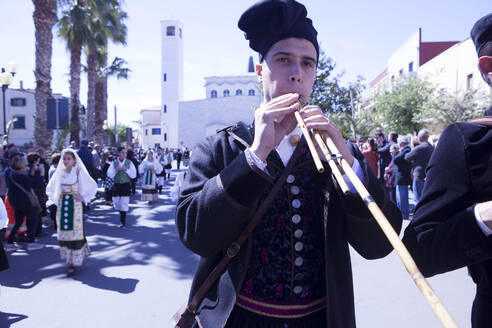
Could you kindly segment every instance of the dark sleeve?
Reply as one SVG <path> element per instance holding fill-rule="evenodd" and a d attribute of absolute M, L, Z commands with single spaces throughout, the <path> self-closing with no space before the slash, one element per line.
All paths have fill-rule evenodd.
<path fill-rule="evenodd" d="M 36 187 L 40 187 L 44 186 L 45 180 L 44 176 L 40 176 L 39 171 L 37 170 L 35 175 L 34 176 L 30 175 L 27 175 L 26 178 L 26 182 L 29 187 L 29 188 Z"/>
<path fill-rule="evenodd" d="M 400 153 L 393 158 L 394 163 L 397 165 L 399 165 L 405 162 L 405 155 L 409 152 L 400 151 Z"/>
<path fill-rule="evenodd" d="M 176 223 L 180 237 L 185 246 L 201 256 L 206 257 L 216 256 L 217 252 L 226 249 L 240 234 L 255 211 L 257 201 L 271 181 L 268 175 L 258 169 L 254 169 L 246 152 L 241 151 L 233 158 L 234 152 L 230 147 L 224 135 L 221 142 L 211 137 L 205 142 L 198 145 L 194 151 L 177 205 L 176 212 Z"/>
<path fill-rule="evenodd" d="M 390 146 L 391 148 L 391 143 L 389 142 L 387 142 L 386 145 L 379 147 L 378 145 L 378 153 L 380 153 L 389 152 Z"/>
<path fill-rule="evenodd" d="M 414 148 L 409 152 L 404 155 L 404 160 L 411 162 L 415 160 L 419 154 L 420 149 L 418 146 Z"/>
<path fill-rule="evenodd" d="M 445 129 L 430 160 L 427 171 L 427 177 L 423 192 L 423 196 L 416 208 L 414 218 L 405 231 L 403 240 L 424 276 L 430 276 L 452 270 L 483 261 L 492 257 L 492 238 L 486 237 L 477 224 L 474 214 L 474 206 L 470 188 L 471 183 L 468 159 L 465 150 L 465 139 L 459 126 L 455 124 Z"/>
<path fill-rule="evenodd" d="M 360 255 L 367 259 L 372 259 L 384 257 L 391 252 L 392 247 L 385 235 L 361 198 L 358 194 L 350 194 L 343 196 L 345 210 L 347 218 L 346 227 L 347 237 L 349 242 Z M 349 143 L 349 148 L 355 159 L 359 161 L 364 173 L 364 183 L 367 190 L 374 199 L 398 235 L 400 231 L 402 223 L 402 218 L 399 210 L 393 202 L 391 202 L 381 183 L 375 176 L 367 161 L 354 144 Z"/>

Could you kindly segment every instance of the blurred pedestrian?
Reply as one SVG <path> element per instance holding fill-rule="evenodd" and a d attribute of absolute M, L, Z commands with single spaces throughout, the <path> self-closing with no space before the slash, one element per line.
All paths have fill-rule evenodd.
<path fill-rule="evenodd" d="M 135 178 L 137 174 L 137 171 L 134 165 L 127 157 L 127 149 L 121 146 L 117 148 L 118 154 L 118 158 L 109 166 L 107 174 L 110 178 L 114 179 L 114 184 L 112 194 L 112 198 L 115 209 L 119 211 L 120 215 L 120 227 L 126 227 L 126 216 L 129 209 L 128 205 L 131 194 L 131 179 Z"/>
<path fill-rule="evenodd" d="M 157 159 L 155 159 L 153 155 L 153 151 L 149 150 L 146 158 L 139 166 L 139 172 L 142 177 L 142 194 L 141 201 L 148 201 L 149 204 L 158 199 L 157 182 L 157 174 L 160 174 L 163 170 L 162 166 Z"/>
<path fill-rule="evenodd" d="M 414 194 L 414 199 L 416 204 L 421 199 L 425 181 L 426 177 L 425 171 L 430 159 L 433 152 L 434 148 L 428 141 L 429 137 L 429 131 L 426 129 L 421 129 L 418 134 L 418 145 L 407 154 L 405 156 L 405 160 L 412 163 L 413 173 L 412 190 Z"/>
<path fill-rule="evenodd" d="M 38 224 L 39 216 L 41 209 L 36 197 L 33 188 L 40 185 L 44 184 L 44 176 L 30 176 L 26 170 L 27 162 L 25 158 L 21 155 L 15 155 L 11 160 L 11 169 L 6 171 L 6 177 L 8 189 L 8 195 L 9 201 L 14 209 L 15 217 L 15 224 L 10 233 L 7 242 L 8 250 L 16 250 L 19 246 L 14 243 L 17 231 L 24 221 L 25 216 L 27 219 L 27 227 L 28 243 L 27 250 L 36 250 L 45 247 L 35 240 Z"/>

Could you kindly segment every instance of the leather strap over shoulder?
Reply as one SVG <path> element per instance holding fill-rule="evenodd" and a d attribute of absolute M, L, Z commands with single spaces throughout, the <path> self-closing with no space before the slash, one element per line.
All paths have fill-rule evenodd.
<path fill-rule="evenodd" d="M 467 121 L 467 123 L 472 123 L 479 124 L 487 126 L 492 126 L 492 116 L 485 116 L 481 117 L 473 119 Z"/>

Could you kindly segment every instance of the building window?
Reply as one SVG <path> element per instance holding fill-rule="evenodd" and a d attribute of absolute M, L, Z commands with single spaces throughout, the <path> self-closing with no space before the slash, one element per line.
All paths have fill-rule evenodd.
<path fill-rule="evenodd" d="M 145 129 L 145 134 L 147 137 L 148 133 L 148 129 Z"/>
<path fill-rule="evenodd" d="M 26 98 L 11 98 L 10 101 L 11 106 L 26 106 Z"/>
<path fill-rule="evenodd" d="M 413 62 L 414 61 L 410 62 L 408 66 L 408 70 L 409 72 L 413 72 Z"/>
<path fill-rule="evenodd" d="M 223 91 L 223 95 L 224 97 L 228 97 L 230 95 L 230 91 L 226 89 L 226 90 Z"/>
<path fill-rule="evenodd" d="M 182 30 L 183 29 L 179 28 L 179 37 L 182 38 Z"/>
<path fill-rule="evenodd" d="M 400 75 L 404 74 L 403 73 L 403 69 L 400 69 L 399 74 Z"/>
<path fill-rule="evenodd" d="M 217 98 L 217 91 L 216 90 L 212 90 L 211 93 L 211 98 Z"/>
<path fill-rule="evenodd" d="M 166 82 L 167 80 L 167 75 L 165 72 L 163 75 L 163 82 Z"/>
<path fill-rule="evenodd" d="M 14 121 L 13 125 L 13 129 L 25 129 L 25 116 L 14 116 L 15 121 Z"/>
<path fill-rule="evenodd" d="M 248 96 L 254 96 L 255 94 L 255 90 L 253 89 L 249 89 L 248 94 Z"/>
<path fill-rule="evenodd" d="M 241 89 L 237 89 L 235 94 L 237 95 L 235 96 L 241 96 L 242 94 L 242 90 Z"/>
<path fill-rule="evenodd" d="M 467 80 L 466 84 L 467 90 L 471 89 L 473 84 L 473 74 L 469 74 L 468 76 L 467 74 Z"/>
<path fill-rule="evenodd" d="M 163 105 L 163 112 L 166 113 L 167 113 L 167 105 Z"/>
<path fill-rule="evenodd" d="M 152 128 L 152 135 L 160 135 L 161 133 L 161 129 L 159 128 Z"/>
<path fill-rule="evenodd" d="M 168 37 L 169 36 L 174 36 L 175 34 L 175 26 L 168 26 L 167 29 L 166 33 Z"/>
<path fill-rule="evenodd" d="M 164 141 L 167 141 L 167 133 L 164 133 Z"/>

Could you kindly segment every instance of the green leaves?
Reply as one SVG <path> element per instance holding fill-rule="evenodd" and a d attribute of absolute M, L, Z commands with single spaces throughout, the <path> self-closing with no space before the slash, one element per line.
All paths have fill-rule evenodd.
<path fill-rule="evenodd" d="M 343 75 L 343 73 L 333 76 L 336 65 L 332 59 L 326 56 L 324 52 L 321 49 L 317 70 L 317 74 L 311 95 L 310 103 L 319 106 L 325 113 L 352 112 L 352 100 L 355 105 L 360 98 L 360 96 L 365 87 L 362 83 L 365 79 L 359 75 L 355 83 L 350 83 L 348 87 L 340 86 L 340 79 Z"/>
<path fill-rule="evenodd" d="M 383 125 L 385 130 L 395 130 L 402 134 L 412 133 L 416 133 L 427 124 L 422 120 L 422 116 L 426 102 L 433 98 L 433 93 L 435 89 L 430 82 L 419 78 L 412 74 L 407 75 L 403 75 L 393 82 L 390 90 L 383 91 L 376 96 L 376 114 Z"/>
<path fill-rule="evenodd" d="M 452 123 L 465 121 L 482 116 L 484 111 L 490 102 L 490 98 L 484 90 L 480 90 L 470 89 L 457 95 L 451 93 L 444 89 L 439 89 L 433 98 L 428 100 L 425 104 L 422 112 L 419 118 L 422 120 L 433 124 L 448 125 Z"/>
<path fill-rule="evenodd" d="M 347 87 L 340 85 L 340 79 L 344 73 L 334 75 L 334 71 L 336 67 L 336 63 L 321 50 L 317 70 L 317 74 L 311 95 L 310 103 L 319 106 L 336 124 L 345 138 L 354 137 L 359 134 L 368 135 L 374 126 L 373 119 L 366 117 L 353 116 L 354 109 L 359 103 L 361 98 L 361 94 L 366 87 L 363 83 L 364 79 L 362 76 L 358 76 L 356 81 L 351 83 Z"/>
<path fill-rule="evenodd" d="M 445 89 L 437 87 L 427 80 L 413 75 L 404 75 L 393 82 L 391 89 L 378 94 L 375 98 L 376 104 L 376 112 L 385 130 L 394 130 L 404 134 L 410 133 L 415 135 L 422 127 L 430 127 L 438 130 L 452 123 L 463 121 L 482 116 L 484 111 L 490 103 L 490 98 L 485 91 L 480 91 L 471 89 L 452 93 Z"/>

